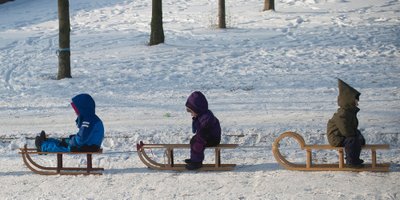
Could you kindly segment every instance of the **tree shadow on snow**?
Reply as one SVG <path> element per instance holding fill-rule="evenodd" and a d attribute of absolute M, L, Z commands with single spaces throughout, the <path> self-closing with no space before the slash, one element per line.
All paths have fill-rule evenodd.
<path fill-rule="evenodd" d="M 266 171 L 273 171 L 282 170 L 283 168 L 277 163 L 263 163 L 261 164 L 243 165 L 237 165 L 234 171 L 239 172 L 249 172 Z"/>
<path fill-rule="evenodd" d="M 400 172 L 400 164 L 394 164 L 392 163 L 390 167 L 390 172 Z"/>
<path fill-rule="evenodd" d="M 284 169 L 278 165 L 280 164 L 274 163 L 262 163 L 264 164 L 244 165 L 237 165 L 233 172 L 248 172 L 267 171 L 275 171 Z M 146 173 L 161 173 L 159 172 L 166 173 L 177 173 L 177 171 L 169 170 L 155 170 L 148 168 L 145 167 L 141 168 L 127 168 L 115 169 L 117 168 L 111 169 L 106 169 L 103 174 L 110 174 L 114 175 L 121 174 L 125 174 Z"/>
<path fill-rule="evenodd" d="M 126 174 L 143 173 L 156 173 L 160 172 L 160 171 L 149 169 L 151 168 L 142 167 L 144 168 L 124 168 L 116 169 L 118 168 L 110 169 L 105 169 L 103 174 L 110 174 L 114 175 L 121 174 Z"/>
<path fill-rule="evenodd" d="M 0 172 L 0 177 L 15 176 L 21 176 L 26 175 L 31 173 L 31 171 L 13 171 L 9 172 Z"/>

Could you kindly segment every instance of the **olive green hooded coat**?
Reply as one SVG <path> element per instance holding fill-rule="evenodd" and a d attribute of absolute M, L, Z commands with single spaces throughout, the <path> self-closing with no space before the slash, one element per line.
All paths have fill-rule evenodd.
<path fill-rule="evenodd" d="M 353 137 L 357 136 L 358 128 L 358 123 L 357 114 L 360 109 L 356 106 L 355 102 L 356 98 L 358 100 L 361 93 L 356 90 L 341 80 L 339 78 L 338 80 L 339 93 L 337 102 L 339 107 L 337 111 L 333 116 L 328 122 L 327 127 L 327 135 L 329 144 L 333 146 L 342 146 L 343 141 L 347 137 Z"/>

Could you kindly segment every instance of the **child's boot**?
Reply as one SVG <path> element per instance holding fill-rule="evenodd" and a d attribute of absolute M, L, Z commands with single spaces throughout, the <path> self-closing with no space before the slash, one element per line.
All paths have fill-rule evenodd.
<path fill-rule="evenodd" d="M 188 170 L 196 170 L 202 167 L 202 162 L 192 162 L 188 164 L 184 167 Z"/>
<path fill-rule="evenodd" d="M 41 151 L 41 144 L 44 143 L 42 142 L 46 140 L 46 136 L 44 131 L 40 131 L 42 132 L 37 136 L 36 135 L 35 141 L 35 145 L 37 149 L 37 151 Z"/>

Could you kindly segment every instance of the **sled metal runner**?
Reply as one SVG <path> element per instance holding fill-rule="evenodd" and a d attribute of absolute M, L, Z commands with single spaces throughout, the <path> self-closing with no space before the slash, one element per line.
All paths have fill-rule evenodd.
<path fill-rule="evenodd" d="M 102 154 L 102 149 L 97 152 L 38 152 L 36 148 L 27 148 L 26 143 L 23 148 L 20 148 L 19 154 L 21 154 L 23 159 L 24 164 L 33 172 L 42 175 L 97 175 L 101 175 L 105 168 L 94 168 L 92 164 L 92 154 Z M 63 167 L 63 155 L 86 155 L 87 167 Z M 57 161 L 57 166 L 53 167 L 49 167 L 43 166 L 39 164 L 32 159 L 31 155 L 56 155 Z"/>
<path fill-rule="evenodd" d="M 179 164 L 175 163 L 174 156 L 174 149 L 190 149 L 190 144 L 145 144 L 141 141 L 137 145 L 137 152 L 141 161 L 148 167 L 152 169 L 159 170 L 166 170 L 183 171 L 187 170 L 185 167 L 186 164 Z M 220 144 L 212 147 L 205 147 L 208 149 L 214 149 L 215 153 L 215 163 L 211 164 L 202 164 L 204 165 L 200 168 L 196 170 L 200 171 L 229 171 L 235 168 L 236 164 L 221 164 L 221 149 L 233 149 L 239 146 L 236 144 Z M 148 156 L 145 149 L 165 149 L 165 154 L 167 158 L 165 163 L 160 163 L 155 161 Z"/>
<path fill-rule="evenodd" d="M 360 168 L 356 168 L 347 166 L 344 162 L 344 147 L 335 147 L 328 145 L 306 145 L 304 140 L 302 136 L 294 132 L 285 132 L 280 135 L 273 143 L 272 148 L 273 154 L 278 163 L 284 167 L 289 170 L 312 171 L 364 171 L 387 172 L 390 170 L 390 163 L 377 163 L 376 150 L 387 150 L 391 147 L 387 144 L 369 144 L 362 146 L 362 149 L 371 151 L 371 163 L 365 164 Z M 279 148 L 279 144 L 282 139 L 287 137 L 295 139 L 299 144 L 302 150 L 306 150 L 306 163 L 300 164 L 290 162 L 280 153 Z M 338 153 L 338 164 L 314 164 L 312 161 L 312 150 L 336 150 Z"/>

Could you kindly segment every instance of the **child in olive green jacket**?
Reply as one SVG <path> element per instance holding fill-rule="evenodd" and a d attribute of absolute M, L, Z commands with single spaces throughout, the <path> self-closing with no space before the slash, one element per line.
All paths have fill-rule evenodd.
<path fill-rule="evenodd" d="M 365 140 L 361 133 L 358 129 L 358 124 L 357 113 L 361 110 L 357 107 L 358 105 L 359 97 L 361 93 L 356 90 L 342 80 L 338 79 L 338 85 L 339 89 L 338 102 L 339 107 L 337 111 L 333 116 L 328 122 L 327 127 L 327 135 L 329 144 L 336 147 L 345 147 L 346 157 L 346 163 L 351 167 L 361 167 L 363 162 L 360 158 L 361 149 L 362 145 L 365 145 Z"/>

